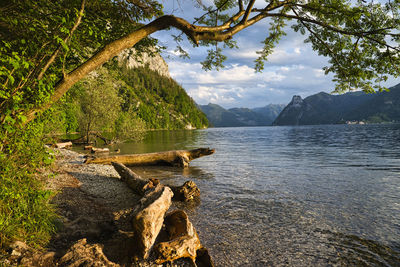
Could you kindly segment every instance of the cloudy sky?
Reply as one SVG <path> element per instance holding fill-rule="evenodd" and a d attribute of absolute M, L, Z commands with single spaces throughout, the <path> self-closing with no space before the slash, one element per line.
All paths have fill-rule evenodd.
<path fill-rule="evenodd" d="M 310 45 L 303 42 L 304 37 L 288 28 L 287 35 L 283 37 L 266 64 L 263 73 L 255 73 L 254 68 L 254 61 L 257 57 L 256 52 L 262 48 L 261 41 L 265 38 L 268 27 L 267 20 L 245 29 L 234 37 L 240 49 L 225 50 L 228 60 L 224 63 L 225 68 L 220 70 L 204 71 L 199 63 L 207 57 L 206 47 L 193 47 L 187 40 L 181 44 L 190 55 L 190 59 L 181 59 L 175 51 L 176 45 L 170 34 L 178 35 L 178 31 L 173 30 L 158 32 L 152 35 L 159 39 L 161 44 L 168 47 L 163 55 L 169 66 L 171 76 L 184 87 L 190 96 L 199 104 L 216 103 L 226 108 L 239 107 L 260 107 L 271 103 L 276 104 L 285 104 L 289 103 L 293 95 L 299 95 L 305 97 L 322 91 L 329 92 L 333 90 L 332 76 L 325 76 L 321 68 L 327 64 L 327 59 L 318 55 L 312 50 Z M 165 13 L 182 17 L 190 21 L 202 11 L 193 7 L 193 1 L 186 0 L 179 3 L 175 1 L 164 1 Z M 396 85 L 396 80 L 390 80 L 386 86 Z M 257 1 L 261 4 L 265 1 Z"/>

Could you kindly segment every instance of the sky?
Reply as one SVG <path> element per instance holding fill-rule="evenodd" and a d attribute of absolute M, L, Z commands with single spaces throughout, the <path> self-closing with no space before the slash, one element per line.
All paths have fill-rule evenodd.
<path fill-rule="evenodd" d="M 254 68 L 254 61 L 257 57 L 256 51 L 262 48 L 261 42 L 267 35 L 268 21 L 262 21 L 236 34 L 234 37 L 240 49 L 228 49 L 224 52 L 228 59 L 224 64 L 225 68 L 218 70 L 206 71 L 202 69 L 200 62 L 207 57 L 207 47 L 194 47 L 187 41 L 182 42 L 182 47 L 190 54 L 190 59 L 181 59 L 175 51 L 176 44 L 170 34 L 179 35 L 178 30 L 171 30 L 158 32 L 152 35 L 159 40 L 160 44 L 168 48 L 162 54 L 168 64 L 171 76 L 177 81 L 198 104 L 204 105 L 210 103 L 218 104 L 225 108 L 240 107 L 245 107 L 249 108 L 260 107 L 270 104 L 288 104 L 294 95 L 299 95 L 304 98 L 310 95 L 323 91 L 329 93 L 333 91 L 334 87 L 332 80 L 333 75 L 326 76 L 321 69 L 327 65 L 328 59 L 318 55 L 309 44 L 304 44 L 304 36 L 293 31 L 288 26 L 287 35 L 283 37 L 266 63 L 262 73 L 255 73 Z M 164 13 L 182 17 L 191 22 L 196 15 L 202 14 L 200 9 L 196 9 L 193 5 L 194 1 L 187 0 L 179 2 L 164 0 Z M 394 79 L 390 79 L 386 85 L 390 87 L 398 83 Z M 257 1 L 261 6 L 264 1 Z M 209 0 L 203 0 L 206 5 Z"/>

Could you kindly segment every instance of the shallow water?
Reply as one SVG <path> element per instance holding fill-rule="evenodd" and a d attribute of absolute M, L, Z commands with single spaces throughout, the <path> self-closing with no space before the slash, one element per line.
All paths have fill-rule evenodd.
<path fill-rule="evenodd" d="M 118 146 L 122 153 L 139 153 L 177 149 L 188 149 L 200 147 L 211 147 L 217 149 L 215 154 L 192 161 L 190 168 L 183 170 L 170 167 L 152 167 L 135 169 L 142 177 L 156 177 L 169 184 L 180 184 L 189 179 L 195 180 L 201 190 L 201 204 L 187 209 L 191 219 L 194 223 L 204 244 L 209 248 L 217 266 L 374 266 L 400 266 L 400 125 L 341 125 L 285 127 L 223 128 L 192 131 L 160 131 L 150 132 L 145 141 L 139 144 L 126 144 Z"/>

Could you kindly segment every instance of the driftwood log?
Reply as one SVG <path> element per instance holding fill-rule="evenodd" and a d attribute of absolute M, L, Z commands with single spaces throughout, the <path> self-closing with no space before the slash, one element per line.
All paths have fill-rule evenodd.
<path fill-rule="evenodd" d="M 120 163 L 112 162 L 112 164 L 115 169 L 119 174 L 122 180 L 137 194 L 141 196 L 145 195 L 146 191 L 156 186 L 160 183 L 158 179 L 153 179 L 145 180 L 124 165 Z M 198 199 L 200 196 L 200 191 L 196 184 L 192 181 L 187 181 L 181 186 L 169 186 L 172 190 L 174 194 L 173 200 L 184 201 L 189 201 Z"/>
<path fill-rule="evenodd" d="M 69 147 L 73 145 L 72 142 L 68 141 L 70 142 L 56 143 L 54 146 L 54 147 L 59 148 L 65 148 Z"/>
<path fill-rule="evenodd" d="M 134 211 L 133 226 L 138 246 L 138 256 L 143 259 L 149 258 L 148 257 L 157 237 L 161 230 L 163 223 L 168 234 L 168 241 L 159 243 L 153 247 L 157 258 L 156 262 L 160 264 L 169 261 L 173 261 L 180 258 L 190 258 L 196 266 L 200 266 L 213 267 L 214 265 L 207 249 L 202 246 L 196 231 L 185 212 L 181 210 L 176 210 L 167 215 L 164 220 L 164 216 L 171 204 L 171 198 L 175 197 L 175 191 L 179 199 L 187 201 L 192 200 L 199 196 L 200 192 L 194 182 L 190 181 L 186 182 L 181 187 L 173 187 L 173 191 L 167 186 L 161 185 L 158 179 L 153 179 L 145 180 L 121 163 L 111 162 L 115 169 L 119 174 L 122 180 L 136 193 L 142 197 L 139 204 Z"/>
<path fill-rule="evenodd" d="M 169 236 L 169 241 L 160 243 L 154 246 L 154 250 L 157 258 L 156 262 L 159 264 L 169 261 L 173 261 L 180 258 L 189 258 L 199 266 L 205 266 L 210 267 L 215 266 L 208 254 L 208 251 L 202 246 L 197 233 L 193 225 L 190 221 L 186 213 L 182 210 L 176 210 L 166 215 L 164 222 L 166 230 Z M 207 253 L 208 258 L 203 256 Z"/>
<path fill-rule="evenodd" d="M 144 259 L 148 258 L 151 249 L 163 225 L 164 216 L 171 204 L 173 193 L 169 187 L 162 186 L 159 184 L 145 193 L 140 202 L 133 212 L 134 217 L 132 222 L 139 248 L 140 257 Z"/>
<path fill-rule="evenodd" d="M 109 148 L 101 148 L 91 147 L 91 153 L 106 153 L 110 152 Z"/>
<path fill-rule="evenodd" d="M 183 167 L 187 167 L 190 161 L 200 157 L 210 155 L 216 151 L 214 149 L 204 148 L 197 148 L 199 149 L 187 150 L 178 150 L 161 152 L 140 154 L 122 155 L 111 156 L 103 157 L 88 157 L 84 163 L 107 164 L 111 164 L 111 162 L 116 162 L 121 163 L 127 166 L 133 166 L 156 165 L 167 165 Z"/>

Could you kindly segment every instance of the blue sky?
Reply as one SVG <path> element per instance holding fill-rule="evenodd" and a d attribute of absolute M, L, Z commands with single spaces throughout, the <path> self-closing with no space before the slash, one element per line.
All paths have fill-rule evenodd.
<path fill-rule="evenodd" d="M 254 61 L 257 57 L 256 52 L 262 48 L 261 41 L 265 38 L 268 27 L 268 21 L 263 21 L 246 29 L 234 37 L 240 49 L 226 50 L 225 53 L 228 57 L 224 69 L 208 71 L 202 70 L 200 62 L 204 60 L 207 54 L 205 47 L 193 47 L 189 42 L 185 41 L 181 45 L 190 53 L 190 59 L 181 59 L 175 52 L 176 45 L 170 34 L 180 34 L 175 30 L 157 32 L 151 36 L 158 38 L 161 44 L 168 47 L 163 55 L 169 66 L 171 76 L 184 87 L 190 96 L 199 104 L 216 103 L 226 108 L 239 107 L 260 107 L 271 103 L 276 104 L 285 104 L 289 103 L 294 94 L 304 97 L 323 91 L 330 93 L 334 88 L 331 75 L 325 76 L 321 68 L 327 64 L 327 59 L 318 55 L 312 49 L 310 45 L 304 43 L 304 37 L 288 28 L 287 35 L 283 37 L 266 64 L 263 73 L 254 73 Z M 195 1 L 164 1 L 165 13 L 182 17 L 191 22 L 196 15 L 202 11 L 193 7 Z M 395 80 L 391 79 L 386 86 L 392 86 L 396 84 Z M 263 1 L 257 1 L 262 6 Z M 210 1 L 202 0 L 206 4 Z"/>

